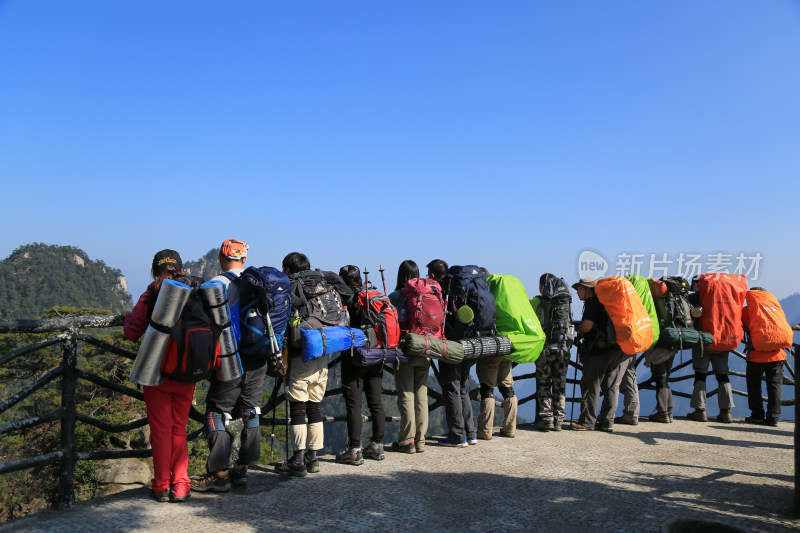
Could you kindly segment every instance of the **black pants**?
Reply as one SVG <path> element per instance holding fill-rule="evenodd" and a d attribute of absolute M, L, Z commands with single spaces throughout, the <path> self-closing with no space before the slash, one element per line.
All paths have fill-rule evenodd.
<path fill-rule="evenodd" d="M 451 364 L 440 361 L 439 366 L 439 373 L 444 397 L 445 411 L 449 437 L 454 441 L 460 442 L 477 437 L 477 431 L 473 416 L 472 404 L 468 394 L 469 373 L 473 361 L 463 361 L 457 364 Z"/>
<path fill-rule="evenodd" d="M 230 435 L 220 427 L 212 428 L 215 413 L 222 416 L 226 413 L 232 418 L 250 416 L 252 421 L 253 413 L 247 411 L 261 406 L 267 367 L 266 360 L 245 358 L 242 362 L 244 371 L 243 376 L 236 380 L 228 382 L 220 382 L 213 378 L 206 399 L 206 419 L 209 430 L 208 434 L 209 454 L 207 461 L 207 471 L 212 472 L 228 469 L 231 449 Z M 237 464 L 246 465 L 256 462 L 260 456 L 260 426 L 248 428 L 248 420 L 244 420 L 245 426 L 242 432 L 242 440 Z"/>
<path fill-rule="evenodd" d="M 655 384 L 655 393 L 658 412 L 665 413 L 673 409 L 674 404 L 672 392 L 669 387 L 668 380 L 672 371 L 675 355 L 666 360 L 651 367 L 651 372 L 652 378 Z"/>
<path fill-rule="evenodd" d="M 762 363 L 748 361 L 746 367 L 746 380 L 748 396 L 748 406 L 754 416 L 758 418 L 764 418 L 764 412 L 761 383 L 762 375 L 766 374 L 767 403 L 766 418 L 772 421 L 779 420 L 781 411 L 783 368 L 784 361 L 778 361 Z"/>
<path fill-rule="evenodd" d="M 362 413 L 362 392 L 366 394 L 367 402 L 372 420 L 372 430 L 371 441 L 378 443 L 383 443 L 385 427 L 385 414 L 382 399 L 382 386 L 383 368 L 381 364 L 362 367 L 354 365 L 348 351 L 342 353 L 341 371 L 343 390 L 346 408 L 348 436 L 348 442 L 351 447 L 360 447 L 363 422 Z"/>

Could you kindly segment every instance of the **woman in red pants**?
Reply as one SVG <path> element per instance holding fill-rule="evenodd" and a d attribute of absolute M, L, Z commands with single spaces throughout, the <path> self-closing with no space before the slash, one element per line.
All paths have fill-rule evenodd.
<path fill-rule="evenodd" d="M 186 430 L 195 387 L 195 383 L 184 383 L 166 378 L 158 386 L 142 386 L 150 431 L 150 442 L 153 454 L 154 475 L 151 486 L 151 497 L 159 502 L 182 502 L 190 497 L 190 480 L 188 476 L 188 450 Z M 151 272 L 154 280 L 140 297 L 133 310 L 124 317 L 124 336 L 131 340 L 137 340 L 144 334 L 150 321 L 154 306 L 163 281 L 167 279 L 182 281 L 183 273 L 181 256 L 174 250 L 165 249 L 154 255 Z"/>

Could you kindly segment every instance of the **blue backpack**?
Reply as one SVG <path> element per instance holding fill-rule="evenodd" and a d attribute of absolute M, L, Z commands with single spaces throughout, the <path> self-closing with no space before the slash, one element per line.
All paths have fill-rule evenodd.
<path fill-rule="evenodd" d="M 445 337 L 449 340 L 459 340 L 477 337 L 495 336 L 496 332 L 495 322 L 496 318 L 495 299 L 487 283 L 485 272 L 480 267 L 473 265 L 453 266 L 448 269 L 447 277 L 449 282 L 448 297 L 448 313 L 445 328 Z M 473 312 L 470 322 L 462 322 L 464 314 L 457 311 L 466 305 Z"/>
<path fill-rule="evenodd" d="M 239 350 L 242 357 L 267 359 L 269 366 L 268 372 L 272 375 L 276 373 L 285 374 L 285 366 L 281 356 L 284 336 L 288 324 L 291 308 L 290 282 L 287 275 L 272 267 L 248 267 L 238 279 L 231 273 L 222 274 L 239 285 L 239 299 L 236 312 L 232 308 L 232 315 L 237 314 L 240 334 Z"/>

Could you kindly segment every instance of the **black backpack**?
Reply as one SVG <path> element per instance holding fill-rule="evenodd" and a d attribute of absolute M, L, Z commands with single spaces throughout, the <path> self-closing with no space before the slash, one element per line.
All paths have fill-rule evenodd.
<path fill-rule="evenodd" d="M 473 265 L 453 266 L 448 269 L 447 277 L 449 281 L 448 298 L 448 312 L 445 327 L 445 337 L 449 340 L 459 340 L 477 337 L 495 336 L 496 330 L 495 324 L 496 316 L 496 308 L 495 299 L 488 285 L 484 271 L 480 267 Z M 457 315 L 459 309 L 467 305 L 472 311 L 474 316 L 470 322 L 465 324 L 458 320 Z"/>
<path fill-rule="evenodd" d="M 679 329 L 686 328 L 693 328 L 693 320 L 691 314 L 691 306 L 688 301 L 689 284 L 684 278 L 677 276 L 665 276 L 660 279 L 667 286 L 667 293 L 663 296 L 653 298 L 660 327 L 663 328 L 670 327 Z"/>
<path fill-rule="evenodd" d="M 545 281 L 541 296 L 542 326 L 546 336 L 545 349 L 569 351 L 574 341 L 573 322 L 571 307 L 572 299 L 571 290 L 563 278 L 553 277 Z"/>
<path fill-rule="evenodd" d="M 195 287 L 184 308 L 176 325 L 168 329 L 170 336 L 161 365 L 162 375 L 170 379 L 185 383 L 195 383 L 209 378 L 216 369 L 220 353 L 219 340 L 222 329 L 215 322 L 201 300 L 198 288 L 200 282 L 199 278 L 180 278 L 176 281 Z M 151 321 L 150 325 L 162 332 L 168 332 L 163 327 Z"/>
<path fill-rule="evenodd" d="M 323 271 L 317 269 L 300 272 L 290 276 L 292 302 L 293 308 L 297 310 L 301 322 L 301 326 L 305 329 L 318 329 L 328 327 L 349 326 L 349 315 L 342 302 L 340 292 L 345 291 L 350 299 L 352 292 L 340 277 L 333 272 Z"/>

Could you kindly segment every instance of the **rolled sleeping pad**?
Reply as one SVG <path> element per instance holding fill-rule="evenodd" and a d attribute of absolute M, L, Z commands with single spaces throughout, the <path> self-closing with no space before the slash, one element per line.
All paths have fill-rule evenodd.
<path fill-rule="evenodd" d="M 343 326 L 318 329 L 301 329 L 302 345 L 302 361 L 307 362 L 323 356 L 341 351 L 350 349 L 351 345 L 355 347 L 363 346 L 366 342 L 366 334 L 361 330 Z"/>
<path fill-rule="evenodd" d="M 405 363 L 410 362 L 409 357 L 405 355 L 400 347 L 390 348 L 385 349 L 381 348 L 367 348 L 365 345 L 357 348 L 353 351 L 352 360 L 354 365 L 361 367 L 365 367 L 380 364 L 388 364 L 397 361 Z"/>
<path fill-rule="evenodd" d="M 129 378 L 134 383 L 147 386 L 158 386 L 163 380 L 161 373 L 161 363 L 171 334 L 160 331 L 149 325 L 137 353 Z M 164 280 L 158 295 L 151 317 L 151 321 L 166 329 L 174 327 L 178 320 L 193 290 L 191 287 L 173 280 Z"/>
<path fill-rule="evenodd" d="M 222 282 L 215 279 L 201 284 L 200 293 L 205 305 L 217 326 L 223 328 L 219 339 L 220 349 L 219 363 L 217 369 L 217 379 L 221 382 L 232 381 L 242 376 L 243 370 L 239 354 L 234 331 L 231 322 L 231 315 L 227 297 L 226 285 Z"/>
<path fill-rule="evenodd" d="M 501 355 L 503 356 L 511 354 L 514 348 L 509 338 L 505 336 L 494 336 L 492 337 L 484 337 L 469 339 L 459 341 L 464 348 L 464 359 L 469 360 L 475 360 L 481 358 Z"/>
<path fill-rule="evenodd" d="M 687 349 L 702 345 L 704 347 L 714 343 L 714 337 L 709 333 L 699 331 L 689 327 L 679 328 L 666 327 L 662 329 L 658 344 L 661 347 L 674 350 Z"/>
<path fill-rule="evenodd" d="M 422 356 L 443 361 L 450 364 L 460 363 L 464 358 L 464 346 L 458 341 L 443 340 L 429 335 L 420 335 L 411 333 L 407 333 L 401 340 L 400 345 L 401 349 L 406 356 Z"/>

